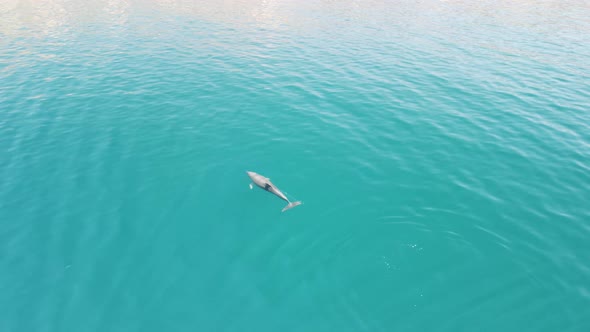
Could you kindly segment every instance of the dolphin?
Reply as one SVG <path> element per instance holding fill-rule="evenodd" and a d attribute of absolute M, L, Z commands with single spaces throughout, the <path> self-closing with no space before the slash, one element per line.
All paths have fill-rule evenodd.
<path fill-rule="evenodd" d="M 263 189 L 272 193 L 288 203 L 288 205 L 283 208 L 282 211 L 283 212 L 294 207 L 302 204 L 300 201 L 290 202 L 288 198 L 273 184 L 271 183 L 270 179 L 263 176 L 254 172 L 248 171 L 246 172 L 254 184 Z M 250 183 L 250 189 L 254 188 L 253 187 L 252 183 Z"/>

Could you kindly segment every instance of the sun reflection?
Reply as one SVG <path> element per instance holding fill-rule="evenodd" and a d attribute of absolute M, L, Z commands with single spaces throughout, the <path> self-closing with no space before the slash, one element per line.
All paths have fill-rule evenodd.
<path fill-rule="evenodd" d="M 125 0 L 108 0 L 105 7 L 105 12 L 109 14 L 115 24 L 122 25 L 126 24 L 128 21 L 130 6 L 129 1 Z"/>
<path fill-rule="evenodd" d="M 24 30 L 41 35 L 50 35 L 94 24 L 127 25 L 130 20 L 146 13 L 154 13 L 163 17 L 191 17 L 204 21 L 234 26 L 248 26 L 263 29 L 277 29 L 281 28 L 340 29 L 344 32 L 350 27 L 371 27 L 393 31 L 392 26 L 401 31 L 411 31 L 415 33 L 461 28 L 461 22 L 469 21 L 498 26 L 534 29 L 541 32 L 554 33 L 564 30 L 575 30 L 579 35 L 590 32 L 590 17 L 579 14 L 590 12 L 590 2 L 579 0 L 562 1 L 544 0 L 537 1 L 505 0 L 494 1 L 488 0 L 477 1 L 457 0 L 428 0 L 415 2 L 401 1 L 396 5 L 387 0 L 345 0 L 341 1 L 331 0 L 302 1 L 292 0 L 205 0 L 201 1 L 187 0 L 148 0 L 142 1 L 116 0 L 78 1 L 66 0 L 0 0 L 0 34 L 7 35 L 21 34 Z"/>
<path fill-rule="evenodd" d="M 0 34 L 9 36 L 20 35 L 29 35 L 35 37 L 49 36 L 62 34 L 67 32 L 71 29 L 90 25 L 95 23 L 121 25 L 127 23 L 131 7 L 128 0 L 109 0 L 88 2 L 61 0 L 1 0 L 0 5 Z"/>

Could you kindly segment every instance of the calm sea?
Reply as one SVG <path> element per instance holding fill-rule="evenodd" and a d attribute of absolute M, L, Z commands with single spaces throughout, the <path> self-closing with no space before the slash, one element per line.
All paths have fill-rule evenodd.
<path fill-rule="evenodd" d="M 377 1 L 329 0 L 130 1 L 2 0 L 0 4 L 0 332 L 171 331 L 467 331 L 590 331 L 590 3 L 586 1 Z M 258 188 L 249 189 L 248 170 L 269 177 L 291 199 L 305 204 L 281 214 L 285 202 Z"/>

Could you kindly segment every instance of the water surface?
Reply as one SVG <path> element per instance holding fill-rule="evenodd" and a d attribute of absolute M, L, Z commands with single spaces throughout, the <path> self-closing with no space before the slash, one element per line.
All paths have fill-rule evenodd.
<path fill-rule="evenodd" d="M 3 1 L 0 8 L 0 330 L 9 331 L 589 331 L 590 322 L 590 5 L 585 1 L 247 1 L 46 1 Z M 259 189 L 249 191 L 247 169 L 266 175 L 292 198 L 305 204 L 281 214 L 283 202 Z"/>

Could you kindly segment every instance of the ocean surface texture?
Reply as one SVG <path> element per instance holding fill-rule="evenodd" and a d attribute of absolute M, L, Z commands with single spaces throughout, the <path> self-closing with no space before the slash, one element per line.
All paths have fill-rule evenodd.
<path fill-rule="evenodd" d="M 258 332 L 375 331 L 485 331 L 590 332 L 590 1 L 286 0 L 174 1 L 1 0 L 0 5 L 0 332 L 111 332 L 254 331 Z M 266 176 L 300 206 L 282 213 L 285 202 L 258 188 L 250 189 L 246 170 Z"/>

